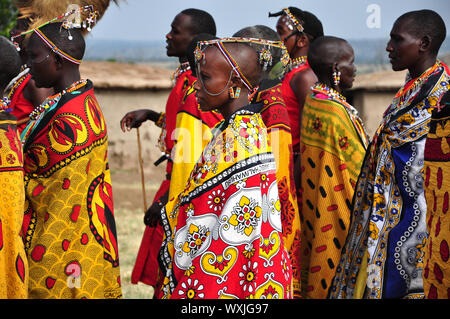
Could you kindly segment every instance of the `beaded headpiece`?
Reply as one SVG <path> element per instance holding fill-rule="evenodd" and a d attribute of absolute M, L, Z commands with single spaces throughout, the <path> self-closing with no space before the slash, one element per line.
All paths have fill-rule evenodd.
<path fill-rule="evenodd" d="M 70 33 L 70 29 L 82 27 L 88 31 L 91 31 L 93 25 L 97 22 L 98 12 L 94 10 L 92 5 L 80 7 L 76 5 L 74 6 L 70 6 L 72 9 L 63 14 L 56 17 L 32 29 L 11 37 L 11 40 L 20 52 L 20 48 L 15 39 L 19 37 L 34 33 L 54 52 L 69 61 L 76 64 L 80 64 L 81 61 L 72 57 L 68 54 L 61 50 L 49 39 L 46 36 L 40 29 L 41 28 L 47 25 L 55 22 L 62 21 L 62 28 L 68 30 L 68 40 L 74 39 Z M 82 22 L 80 18 L 81 13 L 87 13 L 87 16 Z"/>
<path fill-rule="evenodd" d="M 251 95 L 255 90 L 240 69 L 238 64 L 223 44 L 228 43 L 245 43 L 255 45 L 260 45 L 261 49 L 256 51 L 259 55 L 259 62 L 265 70 L 268 65 L 273 65 L 273 57 L 269 49 L 271 47 L 276 47 L 282 49 L 282 55 L 281 62 L 285 68 L 289 63 L 289 56 L 286 48 L 282 41 L 272 41 L 263 39 L 251 38 L 228 37 L 226 38 L 217 39 L 206 41 L 199 41 L 194 52 L 195 60 L 197 66 L 206 61 L 205 51 L 207 47 L 212 46 L 210 45 L 216 46 L 225 58 L 225 59 L 247 88 Z"/>
<path fill-rule="evenodd" d="M 291 12 L 289 8 L 283 8 L 281 12 L 273 14 L 269 13 L 269 17 L 273 17 L 278 16 L 283 14 L 286 16 L 282 18 L 282 20 L 291 31 L 294 31 L 294 28 L 296 28 L 298 32 L 304 32 L 304 29 L 303 22 L 299 21 Z"/>

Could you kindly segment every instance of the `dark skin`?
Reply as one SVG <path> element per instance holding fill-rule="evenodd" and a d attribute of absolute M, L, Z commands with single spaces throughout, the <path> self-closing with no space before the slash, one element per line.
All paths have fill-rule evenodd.
<path fill-rule="evenodd" d="M 408 70 L 412 78 L 416 78 L 436 63 L 436 53 L 433 53 L 431 49 L 431 44 L 432 40 L 430 36 L 426 35 L 421 37 L 418 37 L 411 33 L 409 26 L 415 22 L 407 18 L 395 22 L 390 33 L 390 39 L 387 45 L 386 50 L 389 54 L 391 64 L 394 71 Z"/>
<path fill-rule="evenodd" d="M 276 29 L 286 47 L 291 58 L 292 59 L 298 58 L 302 56 L 306 56 L 308 52 L 310 41 L 308 36 L 304 33 L 299 33 L 296 29 L 292 30 L 284 23 L 285 15 L 282 15 L 277 22 Z M 292 78 L 289 84 L 299 103 L 299 119 L 300 125 L 302 120 L 302 109 L 307 95 L 311 92 L 311 88 L 318 79 L 314 72 L 309 67 L 303 71 L 296 73 Z M 301 188 L 300 181 L 301 167 L 300 156 L 298 156 L 294 164 L 294 178 L 297 189 Z"/>
<path fill-rule="evenodd" d="M 180 13 L 176 16 L 171 24 L 171 30 L 166 36 L 166 51 L 168 56 L 177 57 L 179 58 L 180 64 L 187 61 L 186 51 L 195 34 L 191 31 L 191 27 L 194 22 L 191 16 Z M 150 109 L 141 109 L 129 112 L 120 120 L 120 125 L 123 132 L 130 131 L 131 129 L 140 127 L 142 123 L 148 120 L 156 123 L 162 114 Z M 144 219 L 144 224 L 150 227 L 156 227 L 157 223 L 162 223 L 159 217 L 162 207 L 168 202 L 168 191 L 159 199 L 155 201 L 149 208 L 145 214 Z"/>
<path fill-rule="evenodd" d="M 198 72 L 200 80 L 195 83 L 196 96 L 201 110 L 205 112 L 215 110 L 221 113 L 224 118 L 227 118 L 237 111 L 248 104 L 248 90 L 236 74 L 220 52 L 216 47 L 209 47 L 205 52 L 205 63 L 200 62 L 199 72 Z M 240 60 L 251 61 L 257 61 L 256 51 L 245 49 L 240 50 L 228 50 L 238 62 Z M 235 91 L 239 87 L 241 92 L 238 98 L 231 98 L 229 91 L 230 86 Z M 251 66 L 251 72 L 257 72 L 257 65 Z M 221 94 L 214 96 L 209 94 L 217 94 L 221 92 Z"/>
<path fill-rule="evenodd" d="M 53 88 L 54 93 L 58 93 L 69 87 L 73 83 L 80 80 L 81 78 L 79 70 L 79 66 L 64 59 L 55 53 L 40 40 L 37 36 L 33 34 L 30 39 L 27 49 L 28 55 L 28 64 L 30 68 L 30 73 L 38 88 Z"/>
<path fill-rule="evenodd" d="M 324 55 L 330 52 L 334 52 L 329 55 L 339 56 L 339 59 L 336 61 L 330 62 L 330 67 L 328 68 L 328 72 L 322 74 L 318 74 L 318 81 L 337 91 L 341 93 L 348 89 L 352 87 L 355 79 L 356 73 L 356 68 L 354 64 L 355 59 L 354 54 L 354 50 L 348 43 L 344 42 L 340 42 L 338 43 L 334 43 L 331 45 L 327 46 L 327 50 L 324 50 Z M 335 73 L 341 72 L 340 81 L 337 87 L 334 82 L 333 73 L 337 72 Z M 324 56 L 324 61 L 326 58 Z"/>
<path fill-rule="evenodd" d="M 35 107 L 39 106 L 47 97 L 54 94 L 53 88 L 38 88 L 35 83 L 34 79 L 30 79 L 23 91 L 24 98 L 31 102 L 31 104 Z M 12 30 L 11 28 L 10 35 L 11 37 L 21 33 L 27 30 L 29 22 L 25 19 L 18 18 L 16 24 Z M 27 51 L 23 45 L 23 36 L 15 39 L 21 49 L 19 52 L 22 60 L 22 64 L 26 64 L 28 58 Z"/>
<path fill-rule="evenodd" d="M 249 103 L 248 98 L 248 90 L 243 84 L 240 78 L 233 72 L 231 67 L 217 48 L 210 47 L 205 50 L 206 62 L 201 64 L 197 72 L 200 81 L 196 81 L 194 86 L 199 106 L 202 111 L 209 111 L 216 110 L 220 112 L 225 119 Z M 258 58 L 255 51 L 249 47 L 243 48 L 227 48 L 234 58 L 239 64 L 245 66 L 240 70 L 252 78 L 260 76 L 259 72 L 259 68 L 256 62 Z M 160 214 L 162 207 L 167 203 L 168 195 L 166 192 L 159 200 L 155 201 L 145 214 L 144 223 L 150 227 L 155 227 L 158 221 L 161 224 Z M 236 90 L 236 88 L 241 87 L 241 92 L 238 98 L 230 98 L 229 88 Z M 209 94 L 218 94 L 216 97 Z M 244 61 L 253 61 L 256 63 L 246 62 Z"/>
<path fill-rule="evenodd" d="M 179 57 L 180 64 L 187 61 L 186 51 L 195 34 L 191 33 L 191 27 L 193 22 L 191 16 L 179 13 L 174 19 L 171 25 L 171 30 L 166 36 L 167 47 L 166 45 L 167 56 Z M 156 123 L 162 113 L 160 113 L 150 109 L 140 109 L 128 113 L 121 119 L 120 124 L 123 132 L 129 131 L 133 128 L 138 128 L 141 124 L 147 120 L 149 120 Z"/>

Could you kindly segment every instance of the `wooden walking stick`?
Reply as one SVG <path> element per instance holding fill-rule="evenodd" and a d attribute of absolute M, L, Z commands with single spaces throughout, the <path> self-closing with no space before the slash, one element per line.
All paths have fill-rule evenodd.
<path fill-rule="evenodd" d="M 139 127 L 135 130 L 137 130 L 137 134 L 138 152 L 139 162 L 141 174 L 141 179 L 143 196 L 144 208 L 144 214 L 145 214 L 148 208 L 147 203 L 145 187 L 145 181 L 143 163 L 142 154 L 141 143 Z"/>

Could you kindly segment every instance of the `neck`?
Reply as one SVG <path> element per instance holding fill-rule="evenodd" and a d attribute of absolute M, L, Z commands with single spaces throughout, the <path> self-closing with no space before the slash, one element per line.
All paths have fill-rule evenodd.
<path fill-rule="evenodd" d="M 80 80 L 81 78 L 78 68 L 77 69 L 72 71 L 73 72 L 66 72 L 61 80 L 54 87 L 54 89 L 55 93 L 59 93 L 66 89 L 72 84 L 75 82 Z"/>
<path fill-rule="evenodd" d="M 319 83 L 321 83 L 325 85 L 330 88 L 331 88 L 340 93 L 342 93 L 342 91 L 340 87 L 335 85 L 333 81 L 328 77 L 322 77 L 324 78 L 319 78 Z"/>
<path fill-rule="evenodd" d="M 188 60 L 186 56 L 182 56 L 184 57 L 179 57 L 179 63 L 182 64 L 183 63 L 188 62 Z"/>
<path fill-rule="evenodd" d="M 241 94 L 240 94 L 239 98 L 235 99 L 230 99 L 228 103 L 226 103 L 223 107 L 218 110 L 222 115 L 224 119 L 228 118 L 237 111 L 243 107 L 249 104 L 248 97 L 248 92 L 247 90 L 242 88 Z"/>
<path fill-rule="evenodd" d="M 431 57 L 429 56 L 420 61 L 415 65 L 408 68 L 409 73 L 410 75 L 413 79 L 418 77 L 423 74 L 426 70 L 433 66 L 436 62 L 436 57 Z"/>
<path fill-rule="evenodd" d="M 300 47 L 302 48 L 295 46 L 293 49 L 289 54 L 292 60 L 293 59 L 298 58 L 303 56 L 307 56 L 308 52 L 308 47 Z"/>

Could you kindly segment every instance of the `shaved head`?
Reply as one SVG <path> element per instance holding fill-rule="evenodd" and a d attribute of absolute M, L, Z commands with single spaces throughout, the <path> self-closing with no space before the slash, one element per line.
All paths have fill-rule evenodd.
<path fill-rule="evenodd" d="M 338 62 L 348 50 L 354 51 L 353 50 L 347 41 L 343 39 L 335 37 L 329 36 L 324 36 L 315 40 L 311 45 L 309 49 L 308 56 L 308 62 L 311 68 L 317 76 L 329 74 L 330 71 L 333 64 Z"/>

